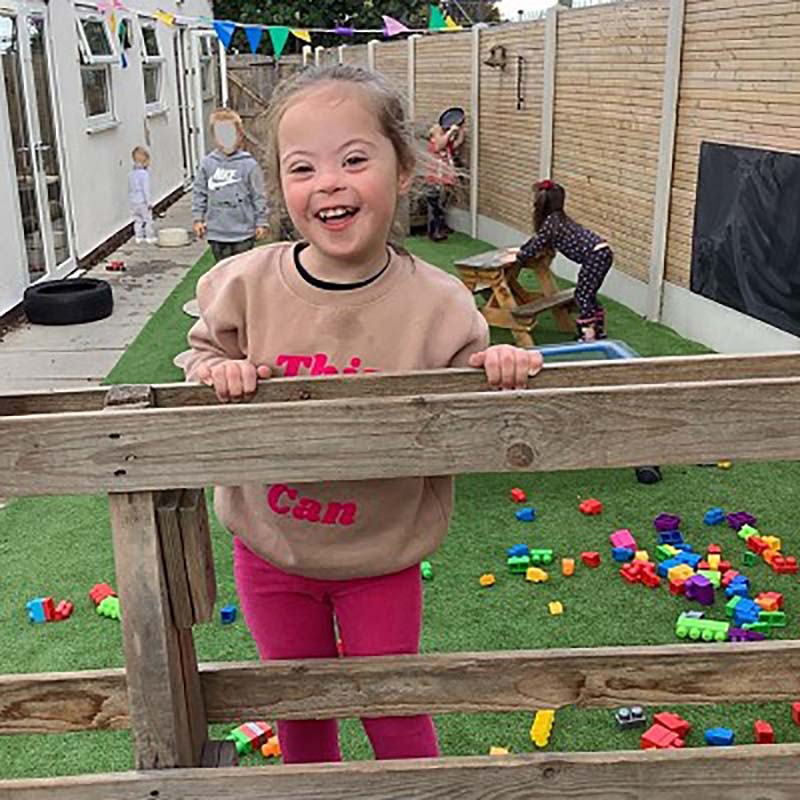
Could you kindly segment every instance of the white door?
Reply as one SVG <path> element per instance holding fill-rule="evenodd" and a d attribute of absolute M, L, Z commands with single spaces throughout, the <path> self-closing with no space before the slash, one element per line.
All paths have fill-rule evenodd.
<path fill-rule="evenodd" d="M 7 129 L 16 182 L 18 226 L 24 241 L 24 284 L 47 278 L 60 277 L 75 269 L 72 229 L 65 194 L 62 151 L 58 122 L 54 105 L 50 54 L 51 50 L 46 5 L 37 3 L 17 4 L 12 10 L 0 10 L 0 66 L 6 103 L 0 113 L 7 114 Z"/>

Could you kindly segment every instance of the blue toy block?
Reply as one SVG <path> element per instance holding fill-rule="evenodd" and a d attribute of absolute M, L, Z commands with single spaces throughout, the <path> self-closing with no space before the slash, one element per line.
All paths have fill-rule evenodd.
<path fill-rule="evenodd" d="M 712 746 L 729 746 L 733 745 L 735 736 L 734 731 L 728 728 L 721 727 L 707 729 L 704 734 L 705 744 Z"/>
<path fill-rule="evenodd" d="M 758 621 L 761 610 L 757 603 L 747 598 L 743 598 L 736 605 L 733 610 L 733 623 L 735 627 L 740 627 L 746 623 L 753 623 Z"/>
<path fill-rule="evenodd" d="M 535 508 L 531 507 L 527 507 L 521 509 L 517 511 L 515 515 L 517 520 L 522 521 L 530 522 L 535 520 L 536 516 L 536 512 Z"/>
<path fill-rule="evenodd" d="M 717 525 L 722 523 L 725 519 L 725 514 L 723 509 L 719 507 L 712 507 L 704 514 L 704 521 L 706 525 Z"/>
<path fill-rule="evenodd" d="M 696 569 L 698 564 L 702 559 L 700 555 L 691 552 L 681 551 L 674 559 L 680 564 L 688 564 L 692 569 Z"/>
<path fill-rule="evenodd" d="M 674 545 L 673 546 L 677 549 L 683 552 L 688 553 L 694 553 L 693 548 L 691 544 L 685 542 L 681 542 Z"/>
<path fill-rule="evenodd" d="M 514 557 L 525 556 L 529 555 L 530 549 L 527 544 L 519 543 L 507 548 L 506 553 L 507 557 Z"/>
<path fill-rule="evenodd" d="M 220 612 L 222 624 L 230 624 L 234 622 L 236 618 L 237 612 L 236 606 L 232 605 L 222 607 Z"/>
<path fill-rule="evenodd" d="M 736 576 L 728 585 L 725 590 L 726 597 L 730 598 L 737 596 L 744 598 L 749 598 L 749 579 L 745 576 Z"/>
<path fill-rule="evenodd" d="M 658 532 L 658 544 L 666 544 L 676 546 L 683 543 L 683 540 L 681 532 L 677 530 L 671 530 L 667 531 Z"/>
<path fill-rule="evenodd" d="M 621 547 L 614 547 L 612 550 L 612 560 L 619 562 L 626 562 L 632 560 L 635 555 L 635 551 L 629 548 Z"/>
<path fill-rule="evenodd" d="M 677 557 L 674 557 L 661 562 L 657 567 L 657 575 L 663 578 L 667 578 L 669 570 L 675 566 L 679 566 L 680 562 Z"/>
<path fill-rule="evenodd" d="M 36 598 L 26 603 L 26 607 L 30 621 L 36 623 L 44 623 L 47 621 L 45 615 L 43 604 L 43 598 Z"/>

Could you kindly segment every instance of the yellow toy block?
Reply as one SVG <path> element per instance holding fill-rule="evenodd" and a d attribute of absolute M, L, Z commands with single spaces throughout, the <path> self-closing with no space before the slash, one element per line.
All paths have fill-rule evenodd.
<path fill-rule="evenodd" d="M 563 614 L 563 604 L 559 601 L 552 601 L 548 603 L 549 611 L 551 615 L 559 615 Z"/>
<path fill-rule="evenodd" d="M 549 577 L 548 573 L 540 568 L 536 567 L 529 567 L 526 572 L 526 580 L 536 583 L 548 581 Z"/>
<path fill-rule="evenodd" d="M 508 755 L 510 751 L 508 748 L 496 746 L 492 746 L 489 750 L 489 756 L 499 756 Z"/>
<path fill-rule="evenodd" d="M 680 564 L 669 569 L 667 575 L 669 581 L 681 581 L 686 580 L 694 574 L 694 572 L 688 564 Z"/>
<path fill-rule="evenodd" d="M 731 469 L 733 463 L 727 460 L 722 460 L 717 463 L 718 468 L 723 470 L 727 470 Z"/>
<path fill-rule="evenodd" d="M 782 549 L 782 543 L 780 537 L 769 535 L 771 536 L 761 536 L 762 540 L 767 544 L 768 549 L 779 551 Z"/>
<path fill-rule="evenodd" d="M 571 558 L 562 558 L 561 564 L 562 566 L 562 576 L 573 576 L 575 569 L 575 560 Z"/>
<path fill-rule="evenodd" d="M 481 575 L 479 579 L 479 584 L 483 587 L 487 587 L 491 586 L 495 584 L 495 577 L 492 573 L 487 573 Z"/>
<path fill-rule="evenodd" d="M 649 562 L 649 556 L 648 552 L 643 550 L 635 551 L 634 561 L 638 561 Z"/>
<path fill-rule="evenodd" d="M 707 558 L 707 562 L 711 570 L 719 570 L 719 566 L 721 561 L 721 556 L 718 554 L 709 554 Z"/>
<path fill-rule="evenodd" d="M 532 742 L 538 747 L 542 748 L 547 746 L 551 733 L 554 722 L 555 710 L 538 710 L 536 714 L 530 730 L 530 737 Z"/>
<path fill-rule="evenodd" d="M 669 556 L 676 556 L 680 551 L 672 545 L 666 544 L 662 546 L 664 552 L 669 554 Z"/>

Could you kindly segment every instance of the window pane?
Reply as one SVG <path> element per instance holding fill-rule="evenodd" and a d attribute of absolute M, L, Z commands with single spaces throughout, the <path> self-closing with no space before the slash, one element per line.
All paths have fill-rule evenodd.
<path fill-rule="evenodd" d="M 81 20 L 91 54 L 95 56 L 113 55 L 112 47 L 108 37 L 104 23 L 100 20 L 86 19 Z"/>
<path fill-rule="evenodd" d="M 160 100 L 160 76 L 161 64 L 147 64 L 143 66 L 144 77 L 145 101 L 147 105 L 157 104 Z"/>
<path fill-rule="evenodd" d="M 108 67 L 102 66 L 100 67 L 82 67 L 81 72 L 84 100 L 87 117 L 99 116 L 110 112 L 108 85 Z"/>
<path fill-rule="evenodd" d="M 156 32 L 153 27 L 143 27 L 142 32 L 144 41 L 146 56 L 159 56 L 160 54 Z"/>
<path fill-rule="evenodd" d="M 209 42 L 207 37 L 204 36 L 200 38 L 200 51 L 202 56 L 209 57 L 210 55 Z"/>

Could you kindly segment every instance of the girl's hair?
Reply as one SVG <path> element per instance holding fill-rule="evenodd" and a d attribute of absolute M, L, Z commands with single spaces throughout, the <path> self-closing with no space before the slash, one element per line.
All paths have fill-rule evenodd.
<path fill-rule="evenodd" d="M 538 231 L 548 216 L 553 213 L 559 213 L 564 214 L 565 190 L 561 185 L 547 179 L 534 184 L 533 207 L 533 226 L 534 232 Z"/>
<path fill-rule="evenodd" d="M 218 108 L 211 112 L 209 116 L 209 126 L 213 132 L 214 125 L 218 122 L 233 122 L 236 128 L 241 141 L 244 137 L 244 126 L 241 117 L 237 112 L 227 108 Z"/>
<path fill-rule="evenodd" d="M 142 155 L 149 162 L 150 158 L 150 154 L 147 148 L 140 145 L 136 145 L 131 152 L 131 156 L 132 160 L 135 160 L 137 155 Z"/>
<path fill-rule="evenodd" d="M 347 86 L 358 86 L 368 94 L 382 133 L 391 141 L 400 169 L 406 173 L 413 176 L 419 157 L 419 150 L 402 95 L 379 73 L 352 65 L 339 64 L 320 67 L 312 67 L 295 74 L 277 86 L 273 93 L 267 113 L 267 123 L 268 139 L 266 144 L 267 158 L 266 180 L 269 199 L 273 208 L 286 210 L 281 189 L 280 157 L 278 143 L 278 130 L 282 117 L 290 106 L 306 91 L 326 84 L 337 83 Z"/>

